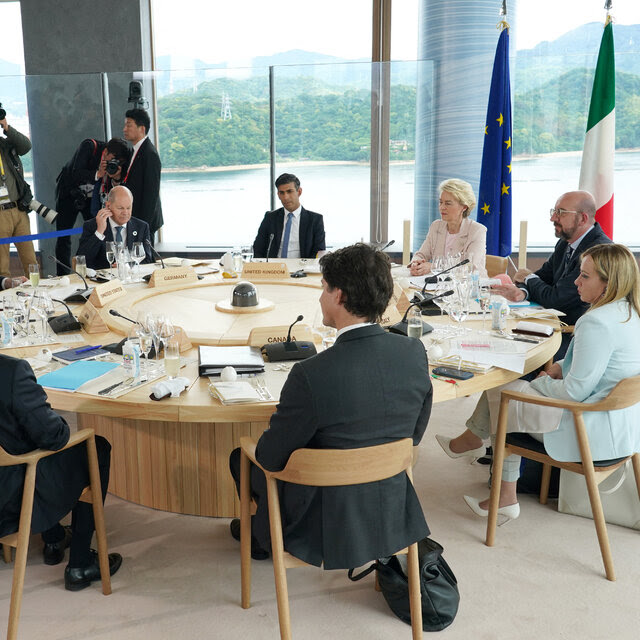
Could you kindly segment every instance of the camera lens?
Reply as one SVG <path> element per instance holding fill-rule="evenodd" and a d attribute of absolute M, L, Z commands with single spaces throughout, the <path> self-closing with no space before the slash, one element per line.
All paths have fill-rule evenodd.
<path fill-rule="evenodd" d="M 114 175 L 118 170 L 120 166 L 120 164 L 118 160 L 114 159 L 110 159 L 106 164 L 105 171 L 106 169 L 107 174 L 112 175 Z"/>

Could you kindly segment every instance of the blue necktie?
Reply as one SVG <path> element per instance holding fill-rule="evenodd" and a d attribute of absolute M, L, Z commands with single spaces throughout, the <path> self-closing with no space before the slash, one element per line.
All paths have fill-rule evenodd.
<path fill-rule="evenodd" d="M 293 217 L 293 213 L 288 213 L 285 229 L 281 254 L 281 258 L 286 258 L 288 254 L 288 247 Z"/>
<path fill-rule="evenodd" d="M 121 226 L 117 226 L 115 227 L 116 231 L 116 243 L 120 243 L 120 245 L 123 241 L 122 234 L 123 227 Z"/>

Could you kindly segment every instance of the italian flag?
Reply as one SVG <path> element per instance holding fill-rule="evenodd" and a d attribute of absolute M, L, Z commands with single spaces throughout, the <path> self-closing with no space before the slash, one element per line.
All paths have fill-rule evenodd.
<path fill-rule="evenodd" d="M 583 152 L 579 185 L 579 189 L 591 192 L 595 198 L 597 210 L 596 219 L 609 237 L 613 239 L 613 180 L 615 141 L 615 68 L 612 23 L 608 15 L 602 38 L 596 67 Z"/>

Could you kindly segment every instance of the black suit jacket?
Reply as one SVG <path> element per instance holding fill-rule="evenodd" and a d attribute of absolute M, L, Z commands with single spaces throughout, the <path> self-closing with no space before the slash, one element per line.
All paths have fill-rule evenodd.
<path fill-rule="evenodd" d="M 322 215 L 308 210 L 302 207 L 299 224 L 299 232 L 300 252 L 302 258 L 315 258 L 318 252 L 326 249 L 325 240 L 325 234 Z M 254 257 L 261 258 L 266 258 L 270 235 L 274 235 L 269 252 L 269 258 L 277 257 L 284 227 L 284 207 L 273 211 L 266 212 L 253 245 Z"/>
<path fill-rule="evenodd" d="M 525 287 L 529 295 L 529 299 L 540 304 L 544 307 L 556 309 L 564 312 L 566 316 L 561 319 L 571 326 L 582 316 L 589 307 L 587 303 L 581 302 L 575 283 L 580 271 L 581 255 L 586 249 L 599 244 L 607 244 L 613 241 L 603 232 L 599 224 L 595 223 L 594 228 L 582 239 L 565 270 L 565 258 L 568 244 L 566 240 L 559 239 L 551 256 L 536 273 L 539 277 L 529 279 Z M 571 338 L 571 334 L 564 334 L 561 348 L 556 355 L 556 359 L 563 358 Z"/>
<path fill-rule="evenodd" d="M 148 137 L 142 144 L 133 160 L 124 183 L 131 191 L 133 195 L 133 206 L 132 215 L 148 224 L 152 235 L 163 225 L 163 219 L 160 196 L 161 162 L 157 150 Z"/>
<path fill-rule="evenodd" d="M 84 223 L 83 228 L 76 255 L 85 255 L 87 267 L 94 269 L 106 269 L 110 266 L 106 258 L 106 242 L 115 240 L 109 222 L 105 231 L 105 238 L 102 242 L 95 234 L 97 227 L 96 219 L 92 218 Z M 147 243 L 150 238 L 149 227 L 146 222 L 131 217 L 127 224 L 126 235 L 127 248 L 131 250 L 134 242 L 142 242 L 145 250 L 145 258 L 142 263 L 153 262 L 151 251 Z"/>
<path fill-rule="evenodd" d="M 303 447 L 348 449 L 376 445 L 408 437 L 417 445 L 424 434 L 431 410 L 432 392 L 425 349 L 417 340 L 384 332 L 378 324 L 352 330 L 340 336 L 332 348 L 294 365 L 283 388 L 277 409 L 270 421 L 270 428 L 262 434 L 256 449 L 257 460 L 270 471 L 283 469 L 292 451 Z M 383 481 L 356 486 L 318 488 L 287 484 L 282 487 L 281 502 L 285 548 L 299 558 L 318 566 L 323 562 L 326 569 L 355 567 L 378 557 L 387 556 L 428 535 L 429 531 L 414 488 L 403 473 Z M 268 519 L 266 497 L 258 496 L 258 509 L 254 522 L 254 533 L 263 547 L 268 548 Z"/>

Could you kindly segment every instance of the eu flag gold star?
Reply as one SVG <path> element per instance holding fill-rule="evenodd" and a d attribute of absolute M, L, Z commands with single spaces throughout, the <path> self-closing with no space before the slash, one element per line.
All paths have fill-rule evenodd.
<path fill-rule="evenodd" d="M 489 214 L 490 208 L 490 207 L 486 202 L 483 207 L 481 209 L 485 215 Z"/>
<path fill-rule="evenodd" d="M 496 120 L 499 124 L 500 128 L 503 124 L 503 115 L 501 112 L 500 115 Z"/>
<path fill-rule="evenodd" d="M 511 146 L 511 138 L 507 139 L 509 140 L 504 141 L 506 145 L 506 147 L 508 150 Z"/>
<path fill-rule="evenodd" d="M 508 172 L 511 173 L 511 164 L 507 164 L 509 165 L 506 165 L 508 169 Z"/>
<path fill-rule="evenodd" d="M 501 195 L 505 195 L 503 194 L 509 195 L 509 191 L 510 185 L 508 186 L 503 183 L 501 190 Z"/>
<path fill-rule="evenodd" d="M 488 135 L 488 125 L 486 125 L 484 131 L 485 135 Z"/>

